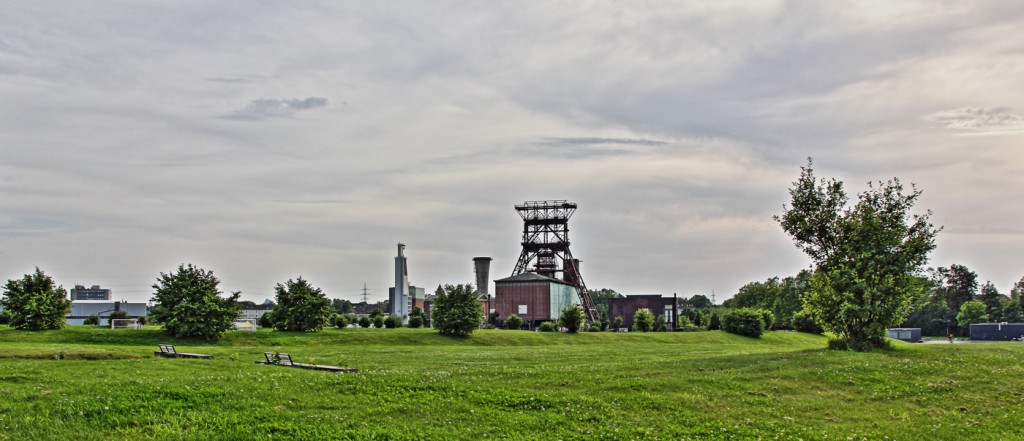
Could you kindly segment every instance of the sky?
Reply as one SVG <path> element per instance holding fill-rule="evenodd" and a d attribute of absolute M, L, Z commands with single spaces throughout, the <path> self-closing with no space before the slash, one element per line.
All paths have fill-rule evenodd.
<path fill-rule="evenodd" d="M 732 296 L 746 282 L 793 275 L 810 264 L 775 221 L 802 166 L 813 156 L 816 175 L 842 180 L 851 194 L 894 176 L 924 191 L 914 212 L 933 211 L 932 222 L 942 227 L 929 266 L 965 265 L 1006 293 L 1024 274 L 1024 82 L 1024 10 L 1018 2 L 608 1 L 529 2 L 394 1 L 6 1 L 0 19 L 0 278 L 15 279 L 39 267 L 65 287 L 98 284 L 112 289 L 115 299 L 146 301 L 158 276 L 187 262 L 215 272 L 223 291 L 240 291 L 247 300 L 273 299 L 273 286 L 301 275 L 332 297 L 359 301 L 364 283 L 372 301 L 383 300 L 393 283 L 396 243 L 406 243 L 411 283 L 431 290 L 439 284 L 473 282 L 473 256 L 492 256 L 491 280 L 510 276 L 519 255 L 522 223 L 513 206 L 524 201 L 564 199 L 579 205 L 569 224 L 572 249 L 588 287 L 631 293 Z"/>

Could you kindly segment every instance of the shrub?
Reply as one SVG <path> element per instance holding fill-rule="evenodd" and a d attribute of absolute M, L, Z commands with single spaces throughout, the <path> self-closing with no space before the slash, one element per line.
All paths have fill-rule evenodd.
<path fill-rule="evenodd" d="M 409 319 L 408 326 L 410 328 L 422 328 L 424 319 L 422 315 L 416 316 L 418 315 L 411 315 Z"/>
<path fill-rule="evenodd" d="M 471 284 L 464 284 L 454 285 L 448 284 L 436 295 L 432 313 L 432 323 L 434 328 L 443 335 L 458 336 L 468 336 L 478 329 L 483 321 L 483 313 L 478 302 L 478 294 Z"/>
<path fill-rule="evenodd" d="M 381 308 L 374 308 L 369 315 L 371 319 L 379 316 L 383 316 L 385 314 L 384 313 Z"/>
<path fill-rule="evenodd" d="M 110 327 L 112 320 L 119 319 L 125 319 L 129 318 L 129 317 L 126 311 L 117 310 L 109 314 L 107 324 Z"/>
<path fill-rule="evenodd" d="M 799 310 L 793 316 L 792 322 L 796 331 L 809 333 L 820 334 L 824 332 L 821 326 L 816 323 L 811 315 Z"/>
<path fill-rule="evenodd" d="M 597 324 L 591 324 L 591 326 L 589 326 L 587 330 L 590 332 L 598 332 L 602 331 L 601 327 Z"/>
<path fill-rule="evenodd" d="M 219 281 L 212 273 L 189 264 L 179 266 L 176 272 L 169 274 L 161 273 L 153 287 L 156 291 L 152 299 L 155 304 L 151 310 L 152 317 L 162 324 L 163 331 L 177 338 L 199 337 L 208 340 L 217 340 L 226 331 L 233 328 L 235 319 L 239 316 L 238 300 L 241 292 L 236 292 L 226 298 L 220 298 Z"/>
<path fill-rule="evenodd" d="M 722 319 L 722 329 L 727 332 L 740 335 L 756 338 L 760 337 L 763 333 L 765 328 L 762 314 L 757 310 L 744 308 L 735 310 L 725 315 Z"/>
<path fill-rule="evenodd" d="M 560 326 L 564 327 L 570 333 L 575 333 L 586 324 L 586 313 L 581 305 L 573 305 L 562 309 L 559 319 Z"/>
<path fill-rule="evenodd" d="M 555 323 L 548 321 L 544 321 L 546 322 L 542 322 L 538 327 L 539 332 L 555 332 L 557 331 L 557 327 Z"/>
<path fill-rule="evenodd" d="M 345 315 L 337 315 L 334 322 L 335 326 L 342 329 L 347 327 L 349 324 L 349 318 Z"/>
<path fill-rule="evenodd" d="M 10 315 L 9 326 L 19 329 L 35 330 L 60 329 L 65 325 L 65 317 L 70 311 L 71 303 L 64 288 L 55 284 L 52 278 L 44 273 L 37 267 L 35 273 L 26 275 L 22 278 L 17 280 L 9 280 L 4 287 L 4 291 L 0 301 L 4 311 Z"/>
<path fill-rule="evenodd" d="M 389 315 L 383 319 L 383 323 L 384 327 L 389 329 L 393 329 L 401 326 L 402 322 L 401 318 L 395 315 Z"/>
<path fill-rule="evenodd" d="M 517 330 L 522 328 L 524 322 L 522 318 L 515 314 L 511 314 L 505 319 L 504 323 L 505 329 L 513 330 Z"/>
<path fill-rule="evenodd" d="M 634 315 L 634 321 L 633 330 L 639 332 L 651 332 L 654 328 L 655 318 L 653 313 L 648 308 L 639 308 Z"/>
<path fill-rule="evenodd" d="M 654 332 L 667 332 L 667 326 L 664 315 L 658 315 L 655 317 Z"/>
<path fill-rule="evenodd" d="M 145 326 L 148 322 L 149 321 L 148 316 L 141 316 L 137 318 L 137 321 L 140 326 Z"/>
<path fill-rule="evenodd" d="M 608 330 L 610 326 L 610 322 L 607 317 L 605 317 L 600 320 L 599 326 L 599 330 L 602 331 L 606 331 Z"/>
<path fill-rule="evenodd" d="M 358 323 L 360 327 L 365 328 L 369 328 L 372 324 L 370 318 L 366 316 L 363 316 L 358 319 Z"/>
<path fill-rule="evenodd" d="M 85 318 L 83 324 L 86 325 L 91 325 L 95 326 L 99 325 L 99 316 L 96 314 L 91 314 Z"/>
<path fill-rule="evenodd" d="M 620 328 L 622 328 L 623 322 L 623 318 L 620 316 L 616 316 L 613 321 L 614 328 L 616 328 L 616 330 Z"/>
<path fill-rule="evenodd" d="M 722 328 L 721 315 L 717 312 L 712 312 L 709 319 L 708 324 L 708 330 L 721 330 Z"/>
<path fill-rule="evenodd" d="M 828 341 L 827 347 L 831 350 L 836 350 L 864 352 L 876 349 L 887 349 L 891 347 L 891 342 L 884 338 L 880 338 L 876 340 L 864 341 L 852 339 L 833 338 Z"/>
<path fill-rule="evenodd" d="M 270 312 L 266 312 L 261 315 L 261 316 L 259 320 L 259 327 L 270 328 L 274 325 L 273 324 L 270 318 Z"/>
<path fill-rule="evenodd" d="M 271 312 L 270 318 L 275 330 L 281 331 L 304 332 L 317 332 L 330 324 L 335 313 L 331 301 L 319 288 L 312 285 L 300 276 L 294 281 L 290 279 L 283 285 L 279 283 L 275 286 L 276 298 L 276 305 Z"/>
<path fill-rule="evenodd" d="M 384 327 L 385 317 L 382 315 L 378 315 L 376 316 L 371 316 L 370 320 L 374 327 L 379 329 Z"/>
<path fill-rule="evenodd" d="M 775 317 L 773 313 L 769 310 L 765 309 L 759 309 L 758 312 L 762 315 L 762 319 L 764 323 L 764 330 L 770 330 L 775 323 Z"/>

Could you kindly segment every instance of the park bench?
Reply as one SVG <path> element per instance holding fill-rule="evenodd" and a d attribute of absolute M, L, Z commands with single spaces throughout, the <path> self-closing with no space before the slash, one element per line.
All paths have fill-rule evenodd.
<path fill-rule="evenodd" d="M 153 353 L 157 356 L 171 358 L 188 358 L 213 359 L 212 355 L 178 352 L 172 344 L 159 344 L 160 351 Z"/>
<path fill-rule="evenodd" d="M 270 352 L 264 352 L 265 360 L 257 361 L 258 364 L 265 364 L 299 368 L 317 370 L 336 372 L 358 372 L 358 369 L 334 366 L 299 363 L 294 362 L 289 353 L 279 353 L 275 354 Z"/>

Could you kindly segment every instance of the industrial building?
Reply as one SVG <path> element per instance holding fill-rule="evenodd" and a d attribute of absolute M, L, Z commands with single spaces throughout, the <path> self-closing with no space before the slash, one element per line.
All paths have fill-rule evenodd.
<path fill-rule="evenodd" d="M 1024 339 L 1024 323 L 977 323 L 969 325 L 970 340 L 995 341 L 1008 341 L 1018 339 Z"/>
<path fill-rule="evenodd" d="M 495 281 L 496 294 L 494 298 L 495 308 L 499 315 L 499 319 L 503 320 L 511 314 L 515 314 L 529 323 L 534 324 L 545 321 L 556 321 L 564 307 L 579 304 L 578 294 L 574 286 L 565 281 L 531 272 L 528 272 Z"/>
<path fill-rule="evenodd" d="M 108 301 L 112 298 L 110 289 L 104 289 L 99 286 L 101 285 L 93 285 L 89 288 L 87 288 L 83 285 L 75 285 L 70 291 L 70 300 L 74 301 L 87 300 L 101 300 Z"/>
<path fill-rule="evenodd" d="M 129 318 L 138 318 L 148 315 L 148 305 L 145 303 L 135 303 L 99 300 L 82 300 L 78 301 L 72 301 L 70 311 L 65 318 L 68 325 L 80 325 L 84 324 L 85 319 L 91 315 L 97 315 L 100 319 L 100 324 L 105 324 L 110 314 L 116 311 L 122 311 L 126 312 Z"/>
<path fill-rule="evenodd" d="M 678 328 L 677 320 L 680 303 L 677 296 L 667 297 L 656 294 L 651 295 L 629 295 L 610 299 L 609 306 L 609 318 L 622 317 L 624 328 L 633 328 L 635 312 L 643 308 L 649 309 L 655 316 L 662 316 L 668 326 L 672 329 Z"/>

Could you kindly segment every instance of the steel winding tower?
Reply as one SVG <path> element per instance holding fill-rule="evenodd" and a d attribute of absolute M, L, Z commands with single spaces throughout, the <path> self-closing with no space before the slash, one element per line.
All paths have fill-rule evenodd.
<path fill-rule="evenodd" d="M 514 276 L 527 272 L 528 265 L 536 259 L 534 270 L 537 274 L 555 278 L 557 272 L 562 272 L 562 279 L 575 287 L 582 305 L 587 313 L 589 320 L 593 322 L 597 320 L 597 311 L 579 271 L 579 261 L 573 257 L 569 247 L 568 228 L 568 221 L 576 209 L 577 204 L 563 200 L 529 201 L 514 207 L 524 221 L 522 243 L 523 249 L 512 275 Z M 563 268 L 559 269 L 557 259 L 561 260 Z"/>

